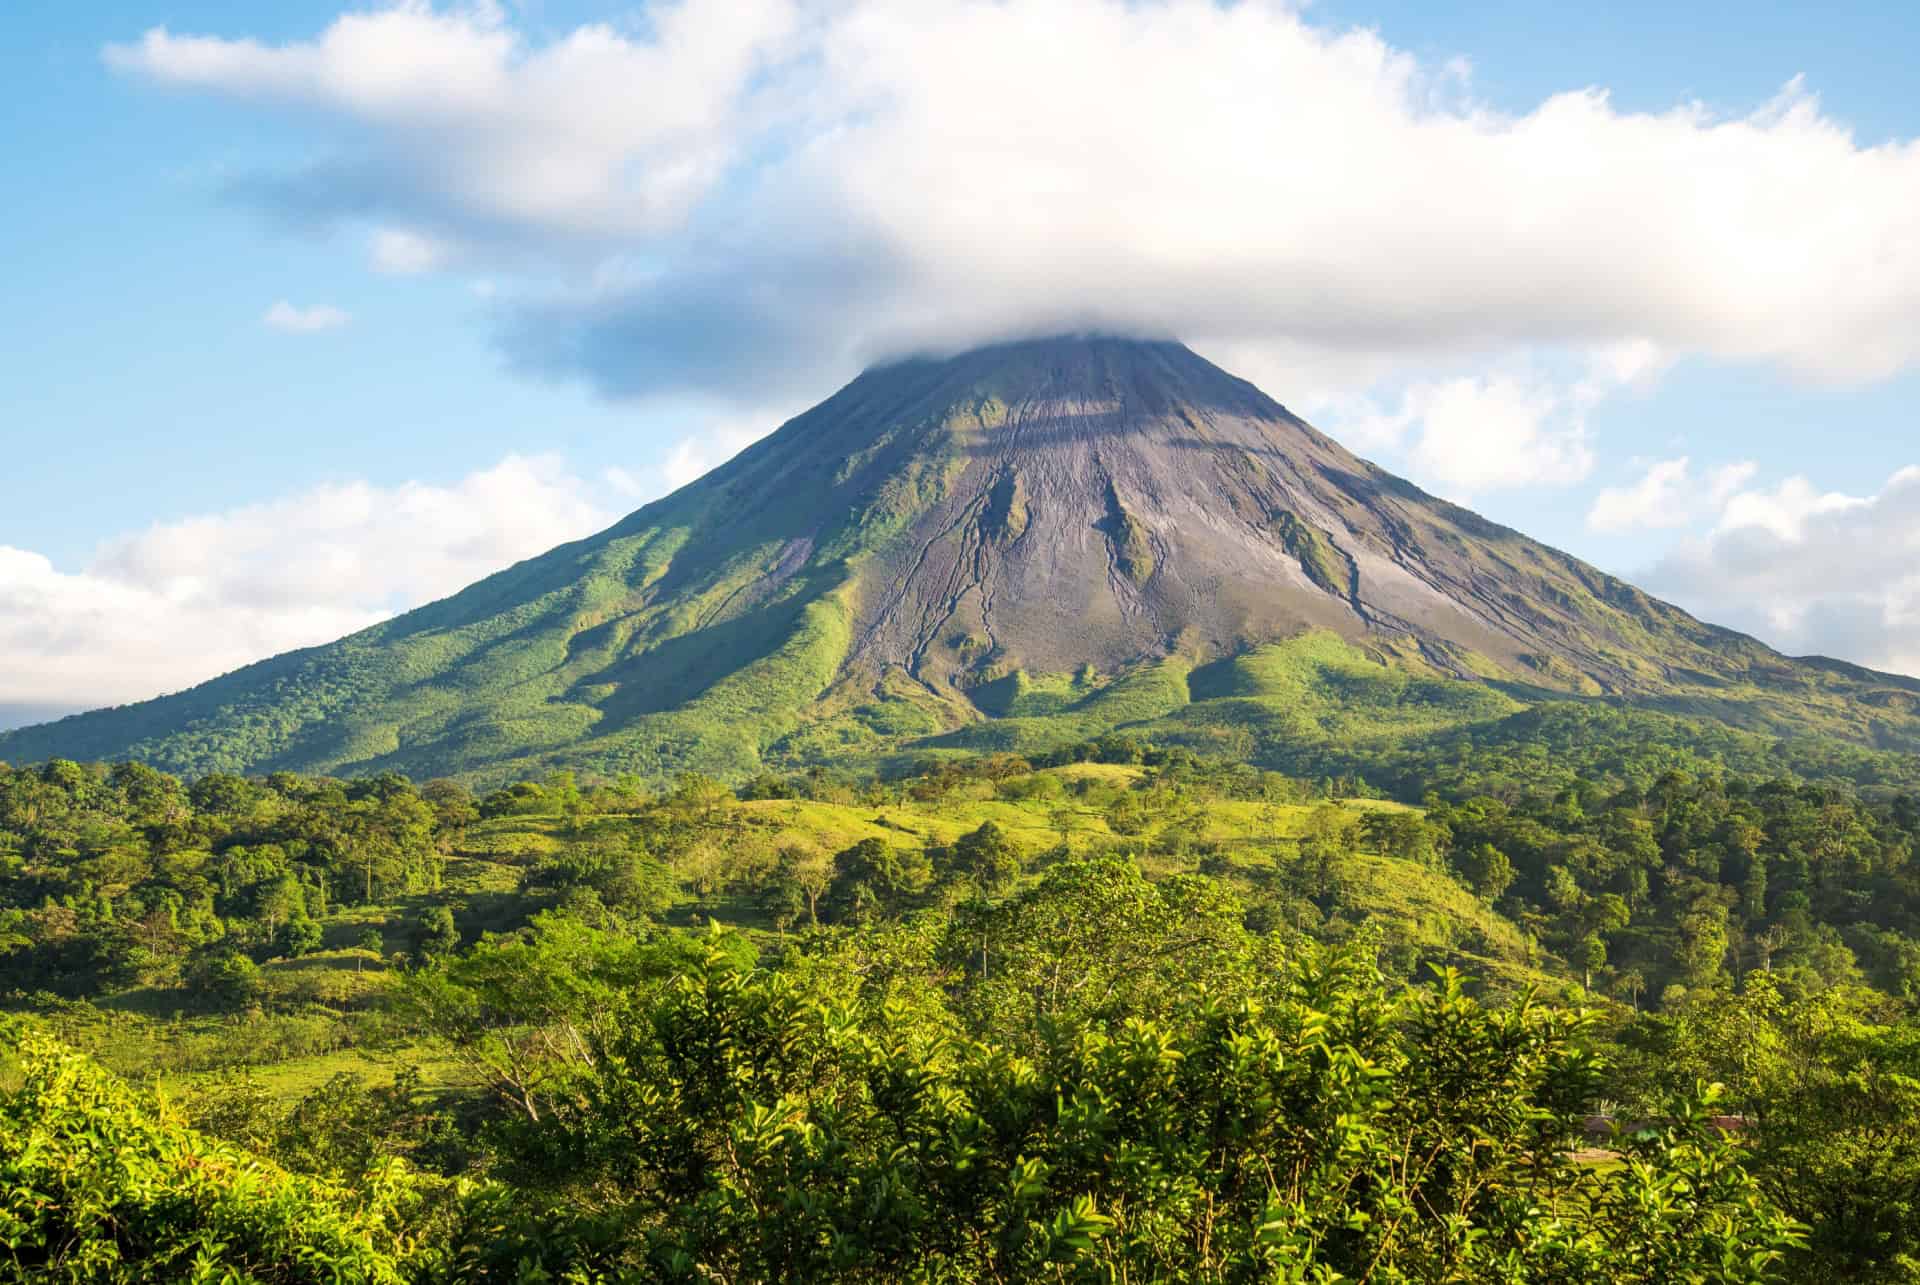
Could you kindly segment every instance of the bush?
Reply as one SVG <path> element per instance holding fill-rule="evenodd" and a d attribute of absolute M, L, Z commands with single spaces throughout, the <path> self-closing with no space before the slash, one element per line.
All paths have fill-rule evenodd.
<path fill-rule="evenodd" d="M 955 1041 L 888 1004 L 862 1009 L 828 987 L 744 967 L 717 948 L 679 983 L 618 1022 L 598 1047 L 588 1086 L 551 1141 L 570 1161 L 570 1185 L 548 1217 L 505 1219 L 505 1195 L 480 1203 L 455 1252 L 464 1271 L 735 1280 L 1573 1281 L 1764 1281 L 1796 1237 L 1695 1103 L 1677 1106 L 1673 1125 L 1622 1141 L 1626 1162 L 1603 1172 L 1567 1162 L 1595 1069 L 1578 1044 L 1586 1018 L 1533 1006 L 1488 1010 L 1462 994 L 1457 977 L 1396 1002 L 1360 956 L 1307 951 L 1282 968 L 1264 1002 L 1228 1004 L 1194 993 L 1159 1020 L 1055 1024 L 1031 1058 L 990 1042 Z"/>
<path fill-rule="evenodd" d="M 215 949 L 195 957 L 187 968 L 185 980 L 190 993 L 206 1007 L 229 1012 L 242 1011 L 258 1004 L 263 994 L 263 985 L 258 968 L 251 959 L 231 949 Z"/>
<path fill-rule="evenodd" d="M 17 1027 L 0 1032 L 7 1044 L 19 1040 L 23 1083 L 19 1091 L 0 1095 L 0 1273 L 14 1279 L 126 1282 L 226 1280 L 298 1285 L 310 1282 L 396 1283 L 405 1280 L 402 1230 L 427 1187 L 398 1173 L 356 1209 L 343 1188 L 290 1174 L 248 1153 L 204 1139 L 73 1052 Z"/>
<path fill-rule="evenodd" d="M 277 948 L 285 958 L 294 958 L 319 950 L 323 937 L 321 926 L 310 917 L 303 916 L 287 920 L 278 935 Z"/>

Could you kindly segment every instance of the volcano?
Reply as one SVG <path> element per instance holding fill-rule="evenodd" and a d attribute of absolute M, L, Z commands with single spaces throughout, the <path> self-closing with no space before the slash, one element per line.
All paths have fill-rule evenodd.
<path fill-rule="evenodd" d="M 1920 749 L 1920 684 L 1827 660 L 1789 660 L 1750 638 L 1706 623 L 1578 560 L 1432 496 L 1352 454 L 1265 394 L 1176 343 L 1071 336 L 876 367 L 712 472 L 594 536 L 513 566 L 454 595 L 339 641 L 248 666 L 183 693 L 0 735 L 0 758 L 140 759 L 178 772 L 295 770 L 501 777 L 568 765 L 661 779 L 691 768 L 729 777 L 865 753 L 972 745 L 1021 746 L 1169 718 L 1185 706 L 1247 695 L 1249 657 L 1306 638 L 1357 663 L 1421 679 L 1421 691 L 1478 689 L 1499 709 L 1555 698 L 1650 704 L 1775 734 L 1822 733 L 1881 748 Z"/>

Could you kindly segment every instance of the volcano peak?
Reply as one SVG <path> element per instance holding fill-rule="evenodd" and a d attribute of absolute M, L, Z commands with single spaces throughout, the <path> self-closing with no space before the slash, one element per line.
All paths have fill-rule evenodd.
<path fill-rule="evenodd" d="M 906 745 L 1008 712 L 1008 683 L 1086 703 L 1110 676 L 1157 672 L 1156 718 L 1191 700 L 1233 695 L 1205 667 L 1311 631 L 1339 637 L 1360 654 L 1411 673 L 1525 690 L 1689 703 L 1770 727 L 1807 727 L 1809 690 L 1868 691 L 1860 707 L 1912 709 L 1911 683 L 1790 662 L 1749 639 L 1702 623 L 1570 557 L 1437 499 L 1348 452 L 1259 390 L 1175 342 L 1083 334 L 1009 341 L 944 357 L 914 357 L 875 367 L 711 473 L 599 534 L 507 569 L 453 596 L 327 646 L 264 661 L 179 695 L 0 736 L 0 757 L 142 758 L 179 771 L 371 770 L 498 775 L 567 763 L 662 777 L 688 767 L 741 776 L 767 761 L 804 762 L 849 746 Z M 1143 714 L 1123 701 L 1118 715 L 1075 715 L 1080 730 Z M 1767 689 L 1763 715 L 1724 693 Z M 1878 714 L 1845 724 L 1898 737 Z"/>

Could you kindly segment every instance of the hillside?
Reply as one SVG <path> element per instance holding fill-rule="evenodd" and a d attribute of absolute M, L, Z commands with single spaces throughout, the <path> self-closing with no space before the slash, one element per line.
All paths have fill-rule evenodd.
<path fill-rule="evenodd" d="M 295 770 L 504 778 L 565 765 L 664 779 L 693 768 L 737 779 L 761 768 L 963 745 L 1034 746 L 1160 719 L 1261 748 L 1287 739 L 1287 693 L 1329 675 L 1368 731 L 1398 737 L 1501 718 L 1547 699 L 1629 703 L 1769 735 L 1816 736 L 1902 752 L 1920 748 L 1920 684 L 1831 662 L 1789 660 L 1747 637 L 1708 625 L 1574 559 L 1432 496 L 1356 457 L 1259 391 L 1176 344 L 1081 337 L 1021 343 L 876 368 L 711 473 L 597 535 L 514 566 L 457 594 L 337 642 L 255 664 L 183 693 L 0 735 L 0 760 L 137 758 L 178 772 Z"/>

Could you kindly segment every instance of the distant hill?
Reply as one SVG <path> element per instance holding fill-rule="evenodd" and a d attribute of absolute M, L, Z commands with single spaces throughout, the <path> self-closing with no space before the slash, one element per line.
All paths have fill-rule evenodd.
<path fill-rule="evenodd" d="M 1826 660 L 1790 660 L 1746 636 L 1709 625 L 1573 558 L 1439 499 L 1353 455 L 1257 389 L 1174 343 L 1081 337 L 1009 344 L 873 369 L 718 469 L 595 536 L 513 566 L 453 596 L 336 642 L 254 664 L 182 693 L 0 735 L 0 760 L 139 758 L 172 770 L 377 772 L 500 778 L 564 765 L 659 778 L 694 768 L 736 778 L 760 769 L 887 753 L 995 746 L 1027 749 L 1130 725 L 1196 736 L 1256 757 L 1287 738 L 1432 734 L 1561 699 L 1647 707 L 1769 736 L 1818 737 L 1876 750 L 1920 750 L 1920 683 Z"/>

